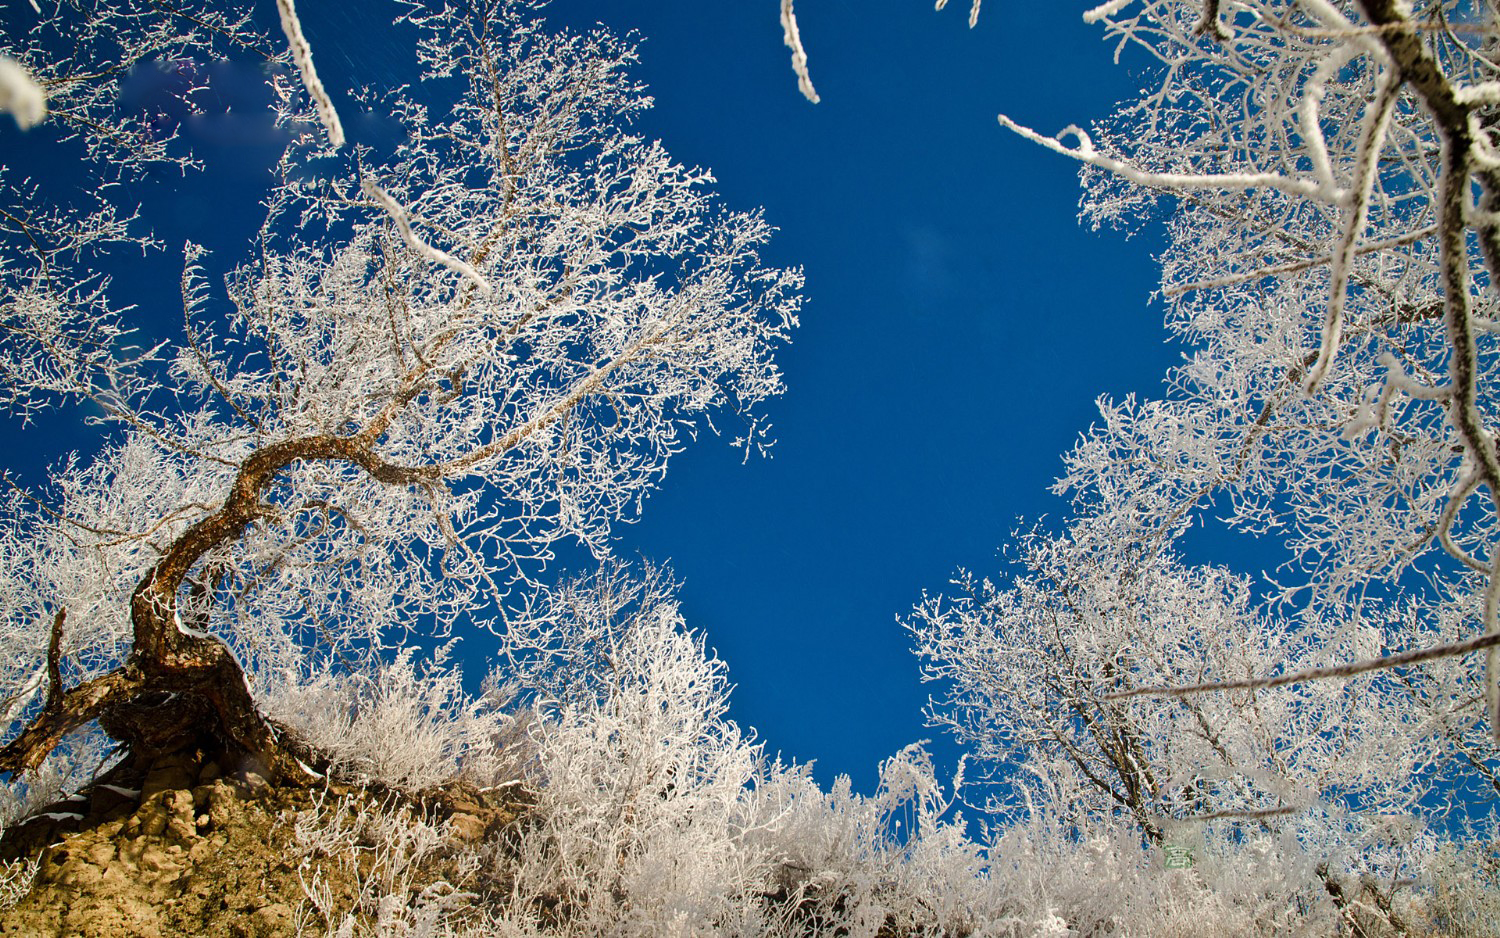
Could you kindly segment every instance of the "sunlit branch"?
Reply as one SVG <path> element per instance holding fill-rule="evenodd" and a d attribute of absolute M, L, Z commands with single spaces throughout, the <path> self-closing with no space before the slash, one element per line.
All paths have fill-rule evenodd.
<path fill-rule="evenodd" d="M 1087 135 L 1078 127 L 1069 127 L 1062 135 L 1072 134 L 1080 140 L 1079 147 L 1069 147 L 1056 137 L 1049 137 L 1016 123 L 1002 113 L 997 119 L 1001 125 L 1028 140 L 1069 158 L 1103 169 L 1139 185 L 1167 190 L 1183 189 L 1244 190 L 1267 188 L 1332 204 L 1342 204 L 1350 197 L 1347 190 L 1328 186 L 1322 183 L 1290 178 L 1277 173 L 1257 172 L 1215 174 L 1163 173 L 1142 170 L 1124 161 L 1098 153 Z"/>
<path fill-rule="evenodd" d="M 784 33 L 784 44 L 792 51 L 792 66 L 798 80 L 799 91 L 812 103 L 818 103 L 820 99 L 812 84 L 808 68 L 808 57 L 802 42 L 793 6 L 793 0 L 781 0 L 781 23 Z"/>

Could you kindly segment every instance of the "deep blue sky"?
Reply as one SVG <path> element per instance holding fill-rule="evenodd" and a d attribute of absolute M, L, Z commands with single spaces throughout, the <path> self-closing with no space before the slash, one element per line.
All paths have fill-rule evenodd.
<path fill-rule="evenodd" d="M 602 23 L 641 36 L 641 75 L 658 102 L 640 126 L 683 162 L 712 168 L 726 202 L 739 209 L 760 205 L 780 231 L 768 259 L 807 270 L 807 300 L 800 331 L 780 356 L 790 390 L 767 408 L 778 441 L 772 459 L 748 462 L 721 441 L 707 437 L 678 456 L 640 524 L 623 530 L 619 552 L 669 562 L 683 581 L 684 614 L 726 661 L 737 687 L 732 715 L 785 757 L 816 761 L 821 782 L 844 772 L 869 791 L 878 761 L 915 739 L 931 736 L 920 711 L 927 694 L 896 618 L 961 566 L 992 573 L 1015 522 L 1063 508 L 1047 491 L 1062 453 L 1093 418 L 1099 393 L 1154 392 L 1176 353 L 1163 345 L 1150 238 L 1092 233 L 1076 224 L 1077 167 L 998 128 L 997 111 L 1048 132 L 1101 117 L 1141 81 L 1113 63 L 1099 30 L 1081 23 L 1084 2 L 991 3 L 974 30 L 966 29 L 967 2 L 936 15 L 929 0 L 800 0 L 798 14 L 822 104 L 811 105 L 797 92 L 773 0 L 556 0 L 549 19 L 577 28 Z M 250 118 L 221 117 L 185 129 L 216 172 L 207 180 L 160 178 L 133 187 L 142 202 L 174 201 L 160 232 L 170 246 L 189 238 L 233 254 L 253 231 L 265 167 L 274 153 Z M 376 4 L 305 0 L 298 7 L 324 80 L 340 101 L 355 83 L 383 86 L 407 79 L 412 60 L 405 36 L 382 25 Z M 122 289 L 175 289 L 177 272 L 168 258 L 122 270 Z M 50 438 L 25 450 L 50 457 L 88 440 L 64 419 L 24 433 Z M 14 168 L 37 158 L 7 119 L 0 140 Z M 0 19 L 9 30 L 30 8 L 13 3 Z M 214 85 L 227 91 L 255 84 L 228 74 Z M 232 103 L 235 114 L 255 113 L 252 96 Z M 274 6 L 261 1 L 259 11 L 274 29 Z"/>
<path fill-rule="evenodd" d="M 799 760 L 816 759 L 821 781 L 846 772 L 868 791 L 879 760 L 914 739 L 932 736 L 919 711 L 928 694 L 896 620 L 927 590 L 941 590 L 957 566 L 991 572 L 1018 517 L 1058 512 L 1062 504 L 1045 491 L 1060 469 L 1059 456 L 1095 416 L 1093 400 L 1101 393 L 1154 392 L 1177 353 L 1162 345 L 1161 307 L 1147 304 L 1156 276 L 1149 239 L 1090 232 L 1076 223 L 1077 167 L 1000 129 L 997 111 L 1049 132 L 1099 117 L 1140 87 L 1073 3 L 991 3 L 972 32 L 961 0 L 939 15 L 926 0 L 801 0 L 796 8 L 821 104 L 811 105 L 796 90 L 773 0 L 562 3 L 553 12 L 568 23 L 602 23 L 642 35 L 642 72 L 658 102 L 643 126 L 680 160 L 713 168 L 724 197 L 737 206 L 761 205 L 780 232 L 772 258 L 807 270 L 807 304 L 795 342 L 780 357 L 790 390 L 769 408 L 778 441 L 773 458 L 741 465 L 738 453 L 706 440 L 681 455 L 621 548 L 670 561 L 683 580 L 684 613 L 726 660 L 737 686 L 733 715 L 776 749 Z"/>

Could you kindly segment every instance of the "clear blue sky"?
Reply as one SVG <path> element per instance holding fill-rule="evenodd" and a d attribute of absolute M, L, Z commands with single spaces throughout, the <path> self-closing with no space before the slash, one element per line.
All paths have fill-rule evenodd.
<path fill-rule="evenodd" d="M 817 761 L 820 781 L 848 772 L 863 791 L 872 788 L 878 761 L 914 739 L 931 736 L 920 711 L 927 694 L 896 618 L 960 566 L 991 573 L 1016 521 L 1063 508 L 1047 491 L 1063 452 L 1094 417 L 1093 399 L 1101 393 L 1154 392 L 1176 353 L 1162 344 L 1161 309 L 1147 302 L 1155 283 L 1151 238 L 1089 232 L 1076 224 L 1077 168 L 999 129 L 997 111 L 1048 132 L 1103 116 L 1141 80 L 1112 62 L 1099 30 L 1081 23 L 1082 2 L 991 3 L 971 32 L 962 0 L 938 15 L 928 0 L 801 0 L 797 10 L 822 104 L 812 106 L 797 92 L 773 0 L 556 0 L 550 17 L 555 23 L 639 31 L 643 77 L 658 101 L 641 126 L 682 162 L 711 167 L 727 202 L 738 209 L 760 205 L 780 231 L 769 260 L 806 268 L 808 296 L 801 329 L 780 357 L 790 390 L 767 409 L 776 431 L 775 457 L 748 463 L 721 441 L 706 437 L 678 457 L 638 525 L 623 530 L 619 552 L 669 562 L 683 581 L 684 614 L 728 663 L 737 686 L 733 716 L 788 758 Z M 160 233 L 170 246 L 191 238 L 231 254 L 245 246 L 274 147 L 248 123 L 219 117 L 185 129 L 216 172 L 207 180 L 153 179 L 134 188 L 142 201 L 175 200 Z M 412 59 L 406 37 L 379 24 L 374 4 L 305 0 L 298 7 L 325 81 L 341 101 L 356 82 L 378 86 L 408 80 Z M 177 273 L 165 257 L 122 270 L 122 290 L 174 291 Z M 50 436 L 25 450 L 48 457 L 88 441 L 68 419 L 26 433 Z M 253 82 L 228 72 L 216 83 L 239 115 L 255 112 Z M 48 167 L 6 121 L 0 139 L 12 166 Z M 13 3 L 0 17 L 10 30 L 29 9 Z M 274 7 L 261 1 L 259 11 L 274 29 Z"/>
<path fill-rule="evenodd" d="M 912 740 L 932 736 L 919 713 L 928 693 L 896 620 L 928 589 L 940 590 L 957 566 L 991 572 L 1018 517 L 1055 513 L 1063 506 L 1045 490 L 1060 470 L 1059 456 L 1094 417 L 1099 393 L 1154 392 L 1177 353 L 1162 344 L 1161 307 L 1147 303 L 1156 277 L 1150 239 L 1089 231 L 1076 223 L 1077 167 L 1000 129 L 997 112 L 1049 132 L 1104 116 L 1116 101 L 1139 89 L 1139 77 L 1114 64 L 1100 30 L 1081 23 L 1082 3 L 990 3 L 972 32 L 961 0 L 939 15 L 926 0 L 801 0 L 796 8 L 821 104 L 811 105 L 796 91 L 773 0 L 653 2 L 558 2 L 556 19 L 640 31 L 644 75 L 658 103 L 644 125 L 681 161 L 712 167 L 724 197 L 737 206 L 760 204 L 780 231 L 772 256 L 807 269 L 807 305 L 795 343 L 782 354 L 789 392 L 769 407 L 778 440 L 773 459 L 744 464 L 725 446 L 707 440 L 681 454 L 621 550 L 670 561 L 683 580 L 684 613 L 727 661 L 737 687 L 733 714 L 776 749 L 800 760 L 817 759 L 820 780 L 845 772 L 868 791 L 879 759 Z"/>

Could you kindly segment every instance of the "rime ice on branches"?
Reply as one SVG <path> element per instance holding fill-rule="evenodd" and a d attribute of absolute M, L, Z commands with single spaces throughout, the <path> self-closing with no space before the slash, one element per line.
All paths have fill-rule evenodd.
<path fill-rule="evenodd" d="M 252 257 L 215 284 L 202 248 L 188 244 L 180 287 L 185 338 L 127 352 L 114 290 L 57 263 L 67 239 L 142 238 L 152 206 L 138 220 L 121 218 L 106 189 L 86 225 L 67 227 L 42 186 L 19 193 L 39 205 L 5 232 L 10 241 L 37 244 L 25 263 L 5 267 L 5 402 L 16 409 L 81 399 L 104 415 L 100 449 L 58 466 L 44 494 L 10 489 L 0 548 L 6 558 L 0 686 L 7 689 L 3 770 L 35 768 L 67 732 L 93 721 L 132 747 L 167 747 L 194 733 L 295 776 L 292 744 L 261 713 L 338 663 L 381 653 L 416 630 L 503 629 L 502 610 L 566 540 L 605 557 L 613 522 L 634 515 L 676 451 L 713 417 L 750 449 L 763 445 L 756 408 L 782 389 L 771 355 L 795 324 L 801 275 L 759 261 L 770 230 L 759 215 L 722 208 L 705 172 L 687 169 L 630 131 L 631 118 L 650 103 L 630 74 L 634 49 L 608 34 L 548 35 L 528 3 L 500 1 L 404 12 L 428 74 L 453 78 L 451 101 L 367 92 L 362 103 L 390 115 L 406 132 L 393 154 L 295 145 L 283 157 Z M 280 6 L 289 47 L 257 36 L 244 20 L 108 10 L 98 25 L 59 20 L 59 28 L 93 30 L 77 46 L 105 68 L 163 51 L 271 55 L 279 122 L 306 126 L 316 113 L 336 148 L 339 125 L 290 2 Z M 52 121 L 83 135 L 91 156 L 109 163 L 122 118 L 103 89 L 73 86 L 42 40 L 16 53 L 56 91 Z M 176 150 L 146 148 L 131 159 L 174 163 Z"/>

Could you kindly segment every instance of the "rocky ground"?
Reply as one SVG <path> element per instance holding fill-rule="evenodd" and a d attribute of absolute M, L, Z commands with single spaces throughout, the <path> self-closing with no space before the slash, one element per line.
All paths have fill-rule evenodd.
<path fill-rule="evenodd" d="M 409 797 L 336 785 L 272 786 L 250 766 L 222 766 L 191 749 L 115 769 L 73 800 L 53 805 L 6 832 L 0 843 L 0 860 L 16 893 L 34 876 L 27 894 L 8 909 L 0 903 L 0 936 L 109 936 L 207 936 L 211 938 L 257 938 L 324 931 L 351 914 L 361 921 L 391 912 L 374 907 L 381 894 L 432 897 L 434 890 L 483 894 L 482 870 L 497 866 L 473 862 L 479 852 L 504 841 L 496 836 L 517 818 L 518 805 L 459 784 Z M 430 832 L 428 841 L 390 841 L 379 832 L 399 829 Z M 398 820 L 382 828 L 371 819 Z"/>

